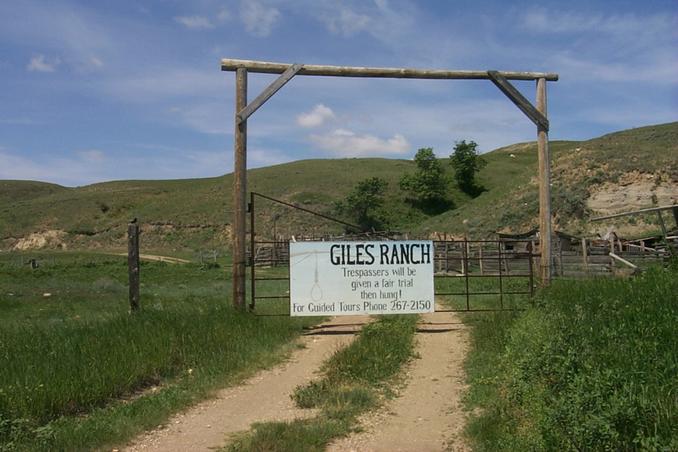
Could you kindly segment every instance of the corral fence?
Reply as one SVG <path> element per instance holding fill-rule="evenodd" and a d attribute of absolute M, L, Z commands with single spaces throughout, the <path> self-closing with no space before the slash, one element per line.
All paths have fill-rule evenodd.
<path fill-rule="evenodd" d="M 432 240 L 434 247 L 434 291 L 438 305 L 435 312 L 463 312 L 513 310 L 520 309 L 534 292 L 535 284 L 535 269 L 539 261 L 539 254 L 534 252 L 533 242 L 526 240 L 514 240 L 509 244 L 500 240 L 445 240 Z M 275 231 L 275 221 L 280 218 L 280 214 L 271 214 L 270 205 L 261 208 L 269 214 L 268 224 L 257 230 L 257 199 L 320 217 L 345 227 L 356 229 L 356 226 L 320 213 L 257 193 L 251 193 L 249 206 L 250 224 L 247 263 L 250 270 L 249 305 L 251 310 L 267 301 L 285 302 L 289 305 L 290 291 L 289 254 L 289 241 L 365 241 L 429 239 L 398 232 L 369 232 L 345 233 L 340 230 L 328 231 L 312 230 L 296 235 Z"/>

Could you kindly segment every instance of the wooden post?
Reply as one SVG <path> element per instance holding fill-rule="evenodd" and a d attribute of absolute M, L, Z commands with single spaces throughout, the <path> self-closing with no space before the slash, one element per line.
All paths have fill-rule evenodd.
<path fill-rule="evenodd" d="M 502 269 L 502 250 L 501 241 L 497 241 L 498 246 L 499 270 L 499 293 L 500 305 L 500 309 L 503 310 L 503 292 Z"/>
<path fill-rule="evenodd" d="M 250 254 L 251 258 L 250 262 L 251 268 L 251 295 L 250 310 L 254 310 L 256 299 L 256 286 L 255 269 L 256 245 L 255 222 L 255 196 L 254 192 L 250 192 L 250 203 L 249 207 L 250 217 Z"/>
<path fill-rule="evenodd" d="M 128 263 L 129 285 L 129 300 L 131 313 L 138 310 L 140 306 L 140 294 L 139 290 L 140 280 L 139 243 L 139 226 L 136 219 L 128 224 Z"/>
<path fill-rule="evenodd" d="M 449 249 L 447 237 L 447 233 L 445 231 L 444 235 L 445 251 L 445 273 L 449 273 Z"/>
<path fill-rule="evenodd" d="M 551 169 L 548 136 L 548 131 L 542 124 L 537 127 L 537 136 L 539 171 L 539 211 L 540 219 L 539 223 L 540 239 L 540 249 L 541 253 L 540 266 L 541 282 L 543 286 L 549 286 L 551 279 L 551 254 L 552 250 L 551 243 L 551 200 L 550 177 Z M 546 78 L 539 78 L 537 81 L 536 106 L 537 110 L 547 118 Z"/>
<path fill-rule="evenodd" d="M 462 252 L 463 265 L 465 281 L 466 309 L 468 312 L 470 309 L 470 303 L 469 284 L 468 261 L 468 256 L 467 237 L 465 237 Z"/>
<path fill-rule="evenodd" d="M 528 253 L 529 251 L 528 259 L 529 281 L 528 281 L 530 289 L 530 296 L 532 297 L 534 294 L 534 276 L 533 259 L 534 247 L 534 243 L 531 241 L 528 245 Z"/>
<path fill-rule="evenodd" d="M 582 238 L 581 243 L 582 241 L 582 253 L 584 268 L 586 272 L 588 272 L 587 245 L 587 243 L 586 238 Z"/>
<path fill-rule="evenodd" d="M 483 274 L 484 276 L 484 272 L 483 253 L 483 242 L 481 242 L 479 246 L 479 267 L 481 277 Z"/>
<path fill-rule="evenodd" d="M 535 258 L 535 253 L 537 248 L 534 240 L 531 240 L 530 243 L 531 252 L 530 253 L 530 264 L 533 268 L 533 274 L 534 272 L 534 268 L 536 267 Z"/>
<path fill-rule="evenodd" d="M 657 212 L 658 222 L 659 222 L 665 244 L 666 245 L 668 245 L 668 241 L 667 237 L 668 235 L 666 227 L 660 210 L 655 211 Z"/>
<path fill-rule="evenodd" d="M 240 68 L 236 69 L 236 93 L 234 163 L 233 210 L 233 296 L 233 304 L 236 309 L 244 309 L 245 305 L 246 287 L 246 199 L 247 184 L 246 177 L 247 121 L 238 121 L 237 115 L 247 104 L 247 69 Z"/>

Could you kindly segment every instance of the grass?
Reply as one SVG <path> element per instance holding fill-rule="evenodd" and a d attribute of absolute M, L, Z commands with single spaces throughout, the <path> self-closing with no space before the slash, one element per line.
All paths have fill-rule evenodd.
<path fill-rule="evenodd" d="M 678 352 L 678 335 L 675 326 L 678 321 L 678 270 L 656 268 L 634 279 L 614 279 L 579 281 L 558 280 L 539 296 L 537 305 L 520 314 L 498 314 L 474 318 L 473 349 L 466 364 L 470 389 L 466 399 L 468 409 L 480 409 L 466 430 L 478 450 L 676 450 L 678 446 Z"/>
<path fill-rule="evenodd" d="M 146 263 L 142 265 L 142 311 L 133 315 L 127 313 L 126 264 L 124 257 L 59 253 L 36 270 L 13 264 L 15 257 L 0 260 L 0 398 L 0 450 L 79 450 L 121 443 L 143 430 L 156 426 L 175 411 L 206 396 L 215 389 L 237 381 L 255 370 L 279 361 L 303 327 L 314 320 L 279 317 L 258 317 L 236 312 L 230 307 L 228 278 L 223 269 L 211 266 Z"/>
<path fill-rule="evenodd" d="M 231 451 L 287 451 L 291 450 L 308 451 L 322 451 L 333 439 L 344 436 L 355 430 L 358 416 L 377 405 L 404 364 L 412 357 L 417 316 L 385 316 L 375 323 L 366 326 L 355 341 L 349 346 L 335 353 L 323 366 L 323 377 L 297 389 L 293 397 L 300 408 L 320 408 L 320 413 L 316 418 L 286 422 L 273 422 L 257 424 L 252 431 L 239 436 L 224 450 Z"/>

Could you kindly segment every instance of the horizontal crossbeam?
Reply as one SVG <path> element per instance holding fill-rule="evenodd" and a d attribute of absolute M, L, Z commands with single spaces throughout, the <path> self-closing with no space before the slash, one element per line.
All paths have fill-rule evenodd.
<path fill-rule="evenodd" d="M 356 67 L 346 66 L 313 65 L 303 65 L 297 75 L 353 77 L 394 78 L 427 79 L 491 79 L 487 71 L 463 70 L 450 70 L 403 68 Z M 234 59 L 222 59 L 220 68 L 224 71 L 234 71 L 240 68 L 244 68 L 253 73 L 283 73 L 292 65 L 287 63 L 280 63 Z M 558 81 L 558 74 L 552 73 L 503 71 L 499 73 L 508 80 L 535 80 L 543 78 L 549 81 Z"/>

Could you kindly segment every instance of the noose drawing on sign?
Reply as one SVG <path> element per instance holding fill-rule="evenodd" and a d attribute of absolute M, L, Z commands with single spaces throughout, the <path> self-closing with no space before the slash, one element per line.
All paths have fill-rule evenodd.
<path fill-rule="evenodd" d="M 311 290 L 311 299 L 316 302 L 321 300 L 323 296 L 323 292 L 318 283 L 319 282 L 318 273 L 318 261 L 317 252 L 314 252 L 315 257 L 314 280 L 314 284 Z"/>
<path fill-rule="evenodd" d="M 317 302 L 323 299 L 323 291 L 320 285 L 319 281 L 318 260 L 318 254 L 327 254 L 327 252 L 319 251 L 316 250 L 312 251 L 295 254 L 291 257 L 296 257 L 305 256 L 292 264 L 295 265 L 299 264 L 312 255 L 314 256 L 314 275 L 313 284 L 310 291 L 310 296 L 313 301 Z"/>

